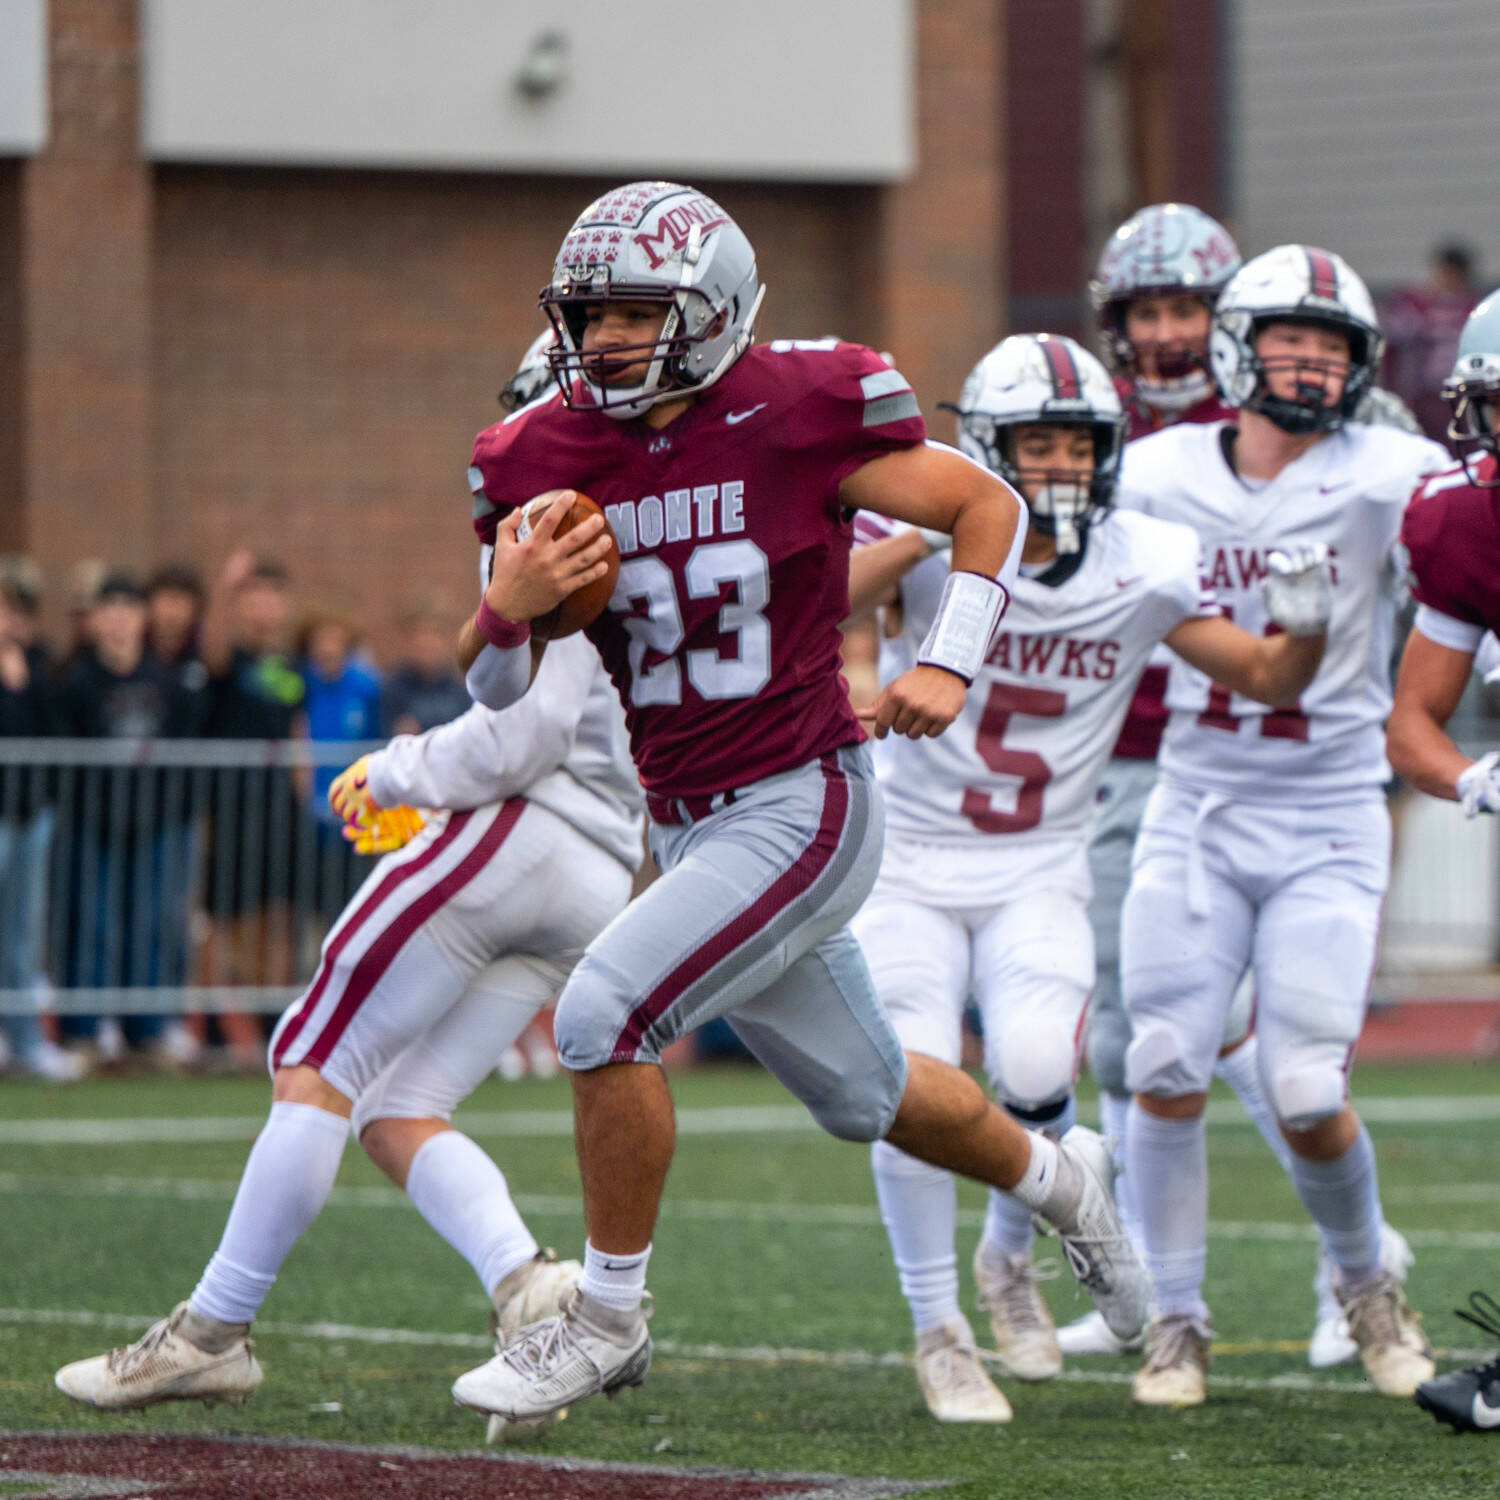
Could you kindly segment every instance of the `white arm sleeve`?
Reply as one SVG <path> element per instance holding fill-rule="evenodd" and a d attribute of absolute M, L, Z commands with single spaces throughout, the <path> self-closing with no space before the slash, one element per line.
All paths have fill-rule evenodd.
<path fill-rule="evenodd" d="M 515 705 L 497 712 L 477 704 L 461 717 L 418 736 L 399 736 L 370 758 L 367 771 L 371 794 L 382 807 L 402 805 L 464 810 L 522 793 L 540 778 L 561 766 L 571 753 L 597 661 L 593 648 L 582 638 L 550 645 L 531 691 Z"/>
<path fill-rule="evenodd" d="M 470 696 L 478 703 L 494 710 L 502 710 L 516 703 L 526 694 L 531 681 L 531 646 L 529 640 L 518 646 L 504 649 L 487 642 L 468 670 L 465 681 Z"/>

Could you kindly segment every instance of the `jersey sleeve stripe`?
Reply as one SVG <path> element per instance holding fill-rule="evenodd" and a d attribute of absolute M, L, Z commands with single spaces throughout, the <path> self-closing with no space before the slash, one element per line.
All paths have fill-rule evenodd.
<path fill-rule="evenodd" d="M 867 401 L 864 409 L 863 426 L 869 428 L 921 417 L 920 406 L 914 394 L 908 388 L 900 393 L 886 396 L 879 399 Z"/>
<path fill-rule="evenodd" d="M 1436 644 L 1460 653 L 1471 654 L 1476 650 L 1484 634 L 1483 627 L 1455 619 L 1429 605 L 1420 605 L 1415 616 L 1415 627 L 1425 637 Z"/>
<path fill-rule="evenodd" d="M 868 401 L 878 397 L 891 395 L 910 391 L 911 387 L 905 377 L 897 370 L 892 368 L 872 373 L 861 378 L 860 384 L 862 393 Z"/>

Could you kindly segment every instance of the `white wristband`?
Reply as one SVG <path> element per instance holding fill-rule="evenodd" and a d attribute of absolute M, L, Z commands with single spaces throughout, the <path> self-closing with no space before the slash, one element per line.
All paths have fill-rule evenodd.
<path fill-rule="evenodd" d="M 953 672 L 968 682 L 972 682 L 987 656 L 995 630 L 1009 603 L 1009 595 L 1003 585 L 991 578 L 973 572 L 955 571 L 949 573 L 936 616 L 918 655 L 918 664 L 937 666 Z"/>

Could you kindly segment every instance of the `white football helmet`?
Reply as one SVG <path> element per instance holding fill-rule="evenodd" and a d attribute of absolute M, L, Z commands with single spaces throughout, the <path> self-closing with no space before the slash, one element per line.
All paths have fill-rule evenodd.
<path fill-rule="evenodd" d="M 1287 432 L 1301 434 L 1334 430 L 1353 418 L 1374 381 L 1383 345 L 1373 303 L 1365 284 L 1339 255 L 1315 247 L 1288 243 L 1257 256 L 1236 273 L 1219 297 L 1210 342 L 1210 358 L 1224 401 L 1231 406 L 1259 412 Z M 1295 398 L 1274 398 L 1266 388 L 1264 367 L 1254 348 L 1256 335 L 1265 325 L 1277 322 L 1309 322 L 1333 327 L 1348 335 L 1351 357 L 1339 402 L 1325 405 L 1321 383 L 1308 383 Z M 1312 367 L 1326 362 L 1299 359 L 1298 366 Z"/>
<path fill-rule="evenodd" d="M 1099 329 L 1101 351 L 1107 366 L 1130 380 L 1139 399 L 1162 411 L 1182 411 L 1209 396 L 1213 388 L 1205 351 L 1162 346 L 1154 350 L 1157 375 L 1147 378 L 1140 373 L 1140 348 L 1126 335 L 1126 312 L 1131 302 L 1145 296 L 1185 294 L 1200 298 L 1211 312 L 1221 290 L 1242 263 L 1239 249 L 1227 230 L 1210 216 L 1189 204 L 1167 203 L 1144 207 L 1115 230 L 1103 250 L 1088 289 Z"/>
<path fill-rule="evenodd" d="M 549 327 L 529 345 L 515 373 L 502 388 L 498 397 L 500 405 L 508 412 L 514 412 L 538 398 L 553 381 L 547 353 L 556 343 L 556 333 Z"/>
<path fill-rule="evenodd" d="M 750 345 L 764 289 L 759 285 L 754 252 L 746 236 L 716 202 L 692 188 L 664 181 L 644 181 L 616 188 L 587 207 L 568 232 L 556 257 L 551 284 L 540 293 L 540 303 L 556 330 L 557 343 L 547 357 L 568 405 L 601 410 L 618 419 L 636 417 L 658 402 L 705 389 L 719 379 Z M 656 340 L 585 357 L 582 348 L 587 306 L 610 299 L 661 303 L 668 311 Z M 644 380 L 627 388 L 603 383 L 598 376 L 649 359 Z"/>
<path fill-rule="evenodd" d="M 1045 334 L 1010 335 L 983 357 L 967 377 L 958 405 L 943 403 L 958 416 L 959 449 L 1021 489 L 1023 480 L 1040 487 L 1028 501 L 1031 525 L 1055 538 L 1058 553 L 1079 552 L 1084 532 L 1112 502 L 1121 459 L 1126 424 L 1113 382 L 1098 360 L 1069 337 Z M 1012 435 L 1017 426 L 1085 426 L 1093 432 L 1094 468 L 1086 483 L 1072 470 L 1024 470 L 1015 462 Z"/>
<path fill-rule="evenodd" d="M 1470 482 L 1485 487 L 1500 487 L 1500 382 L 1500 292 L 1492 292 L 1470 312 L 1461 334 L 1452 371 L 1442 385 L 1442 395 L 1451 411 L 1446 435 L 1457 444 Z M 1485 452 L 1498 459 L 1492 477 L 1485 480 L 1469 459 Z"/>

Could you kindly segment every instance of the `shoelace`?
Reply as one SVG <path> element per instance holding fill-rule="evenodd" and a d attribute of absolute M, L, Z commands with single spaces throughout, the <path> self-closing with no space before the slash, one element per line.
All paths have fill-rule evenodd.
<path fill-rule="evenodd" d="M 1091 1291 L 1104 1286 L 1104 1260 L 1116 1258 L 1120 1246 L 1129 1244 L 1125 1235 L 1093 1236 L 1058 1234 L 1059 1243 L 1077 1281 Z M 1101 1247 L 1104 1253 L 1097 1259 L 1091 1258 L 1084 1246 Z"/>
<path fill-rule="evenodd" d="M 1346 1309 L 1346 1317 L 1352 1331 L 1365 1331 L 1370 1342 L 1377 1345 L 1390 1344 L 1406 1344 L 1407 1340 L 1403 1337 L 1399 1313 L 1400 1293 L 1393 1280 L 1386 1278 L 1375 1283 L 1366 1291 L 1355 1298 Z"/>
<path fill-rule="evenodd" d="M 521 1331 L 502 1351 L 503 1359 L 523 1378 L 546 1378 L 572 1352 L 573 1342 L 564 1317 L 557 1315 Z"/>
<path fill-rule="evenodd" d="M 966 1344 L 951 1344 L 940 1347 L 931 1357 L 933 1383 L 951 1389 L 972 1389 L 987 1384 L 977 1349 Z"/>
<path fill-rule="evenodd" d="M 162 1319 L 151 1327 L 134 1345 L 112 1349 L 106 1367 L 120 1378 L 128 1378 L 132 1375 L 138 1373 L 149 1357 L 157 1351 L 164 1342 L 171 1330 L 171 1319 Z"/>
<path fill-rule="evenodd" d="M 1455 1315 L 1496 1340 L 1500 1340 L 1500 1306 L 1494 1298 L 1483 1292 L 1475 1291 L 1469 1297 L 1470 1310 L 1455 1309 Z M 1500 1352 L 1492 1359 L 1476 1368 L 1475 1373 L 1481 1385 L 1486 1385 L 1492 1381 L 1500 1381 Z"/>
<path fill-rule="evenodd" d="M 1201 1336 L 1192 1318 L 1174 1318 L 1163 1323 L 1152 1340 L 1147 1363 L 1149 1370 L 1158 1371 L 1186 1362 L 1198 1363 L 1197 1351 L 1188 1349 L 1190 1337 Z"/>
<path fill-rule="evenodd" d="M 1041 1267 L 1035 1265 L 1028 1259 L 1020 1268 L 1012 1268 L 1012 1274 L 1000 1288 L 998 1302 L 1008 1322 L 1018 1330 L 1027 1331 L 1039 1329 L 1046 1325 L 1038 1306 L 1037 1280 L 1047 1279 Z M 1059 1274 L 1056 1262 L 1050 1262 L 1051 1275 Z"/>

